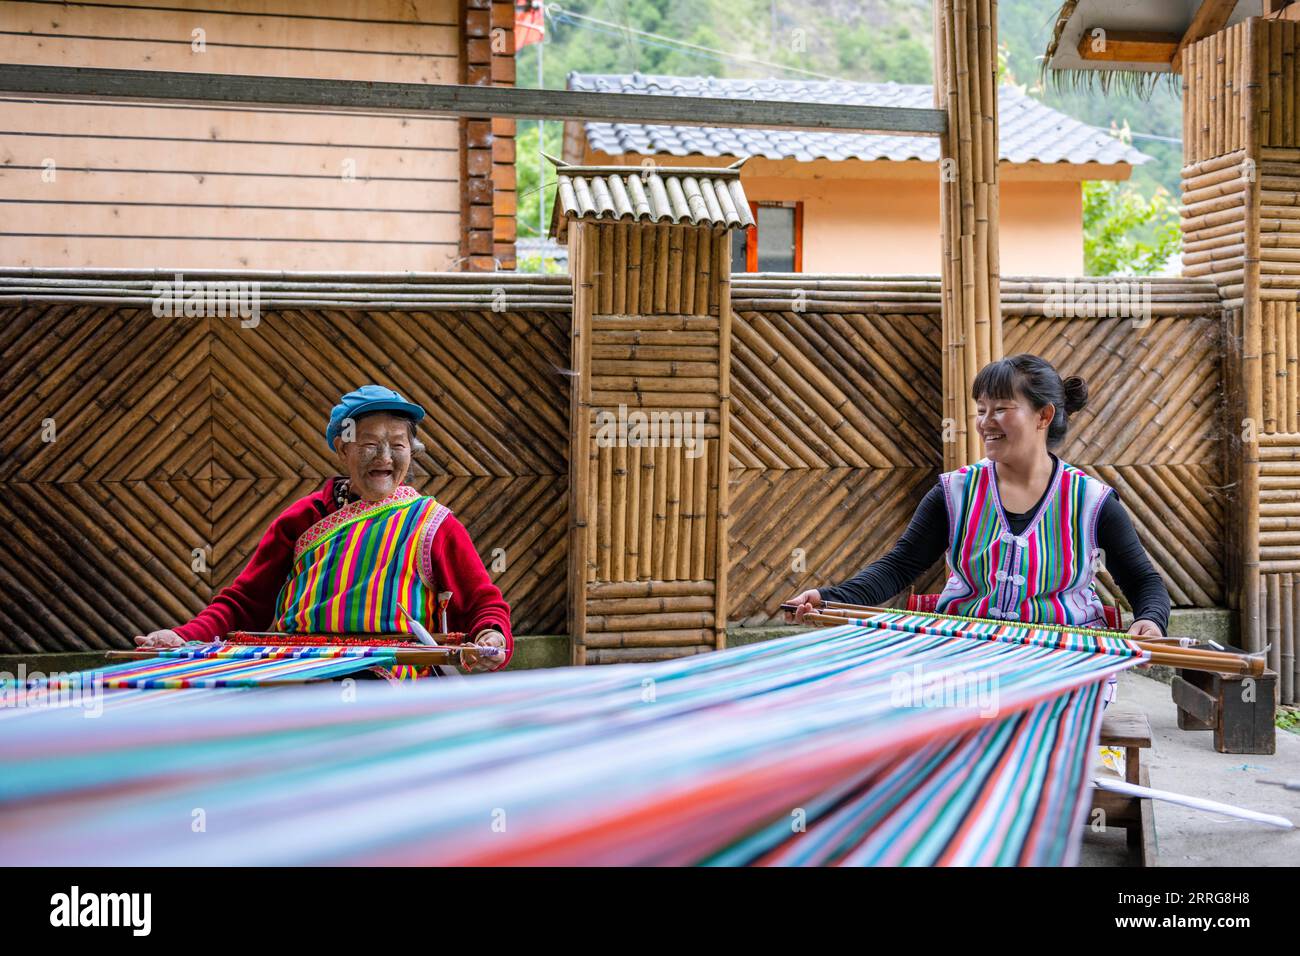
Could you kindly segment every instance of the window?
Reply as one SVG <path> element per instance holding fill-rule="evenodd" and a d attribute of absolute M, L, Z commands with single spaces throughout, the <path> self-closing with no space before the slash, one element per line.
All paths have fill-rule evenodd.
<path fill-rule="evenodd" d="M 743 231 L 737 230 L 732 233 L 732 272 L 802 272 L 802 242 L 803 204 L 799 202 L 750 202 L 751 212 L 757 225 Z"/>

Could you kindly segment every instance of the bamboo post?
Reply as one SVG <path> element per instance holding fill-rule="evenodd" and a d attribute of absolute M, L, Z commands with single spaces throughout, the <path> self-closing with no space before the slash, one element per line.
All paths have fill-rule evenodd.
<path fill-rule="evenodd" d="M 730 383 L 732 321 L 731 290 L 731 239 L 729 231 L 722 231 L 715 241 L 714 276 L 716 295 L 710 299 L 718 308 L 719 343 L 718 400 L 719 409 L 718 436 L 713 452 L 710 499 L 716 502 L 716 510 L 709 525 L 714 528 L 714 562 L 711 568 L 715 583 L 715 647 L 720 650 L 726 647 L 726 626 L 729 612 L 727 583 L 728 565 L 730 426 L 731 422 Z"/>
<path fill-rule="evenodd" d="M 1262 645 L 1259 498 L 1260 470 L 1259 433 L 1262 429 L 1262 335 L 1259 292 L 1259 176 L 1254 176 L 1244 185 L 1245 237 L 1246 250 L 1243 259 L 1243 306 L 1242 379 L 1246 417 L 1251 424 L 1251 441 L 1243 442 L 1241 484 L 1242 529 L 1240 542 L 1242 549 L 1242 634 L 1246 649 L 1256 652 Z M 1244 23 L 1246 87 L 1244 93 L 1245 133 L 1245 155 L 1258 169 L 1260 134 L 1258 101 L 1261 67 L 1261 35 L 1256 17 Z"/>
<path fill-rule="evenodd" d="M 955 440 L 943 443 L 944 468 L 951 468 L 976 460 L 984 453 L 975 427 L 974 405 L 968 391 L 980 367 L 1003 356 L 999 266 L 999 149 L 996 72 L 996 3 L 992 0 L 941 0 L 936 8 L 935 106 L 947 110 L 948 130 L 940 139 L 941 267 L 945 430 Z"/>
<path fill-rule="evenodd" d="M 567 604 L 572 664 L 579 665 L 586 663 L 586 593 L 588 542 L 588 512 L 590 472 L 590 343 L 595 271 L 591 249 L 593 226 L 576 221 L 569 224 L 570 272 L 577 279 L 573 292 L 570 346 L 570 365 L 575 374 L 570 390 L 569 527 Z"/>

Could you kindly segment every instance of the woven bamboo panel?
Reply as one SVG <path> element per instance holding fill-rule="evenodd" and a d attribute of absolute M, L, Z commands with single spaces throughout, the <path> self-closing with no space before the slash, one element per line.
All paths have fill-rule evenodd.
<path fill-rule="evenodd" d="M 1246 27 L 1244 22 L 1185 47 L 1183 63 L 1184 103 L 1184 159 L 1189 163 L 1223 155 L 1242 148 L 1245 143 L 1245 111 L 1243 97 L 1246 81 Z"/>
<path fill-rule="evenodd" d="M 681 314 L 705 316 L 718 314 L 721 281 L 727 275 L 722 263 L 725 233 L 689 225 L 602 222 L 592 230 L 592 250 L 596 292 L 592 305 L 593 313 L 631 315 Z"/>
<path fill-rule="evenodd" d="M 1165 580 L 1174 606 L 1214 607 L 1224 602 L 1226 480 L 1223 469 L 1223 387 L 1218 318 L 1157 317 L 1140 329 L 1130 319 L 1017 317 L 1006 320 L 1006 353 L 1031 352 L 1049 360 L 1064 375 L 1080 375 L 1089 383 L 1090 405 L 1072 418 L 1069 435 L 1057 454 L 1116 488 L 1152 561 Z M 1102 581 L 1109 598 L 1123 604 L 1117 589 Z"/>
<path fill-rule="evenodd" d="M 732 344 L 729 620 L 755 625 L 775 619 L 777 605 L 803 589 L 843 581 L 890 548 L 937 475 L 940 459 L 940 330 L 938 314 L 741 311 L 734 314 Z"/>
<path fill-rule="evenodd" d="M 807 588 L 842 582 L 890 549 L 937 476 L 935 467 L 905 468 L 736 469 L 731 476 L 732 512 L 729 620 L 749 625 L 760 625 L 774 620 L 779 603 Z M 929 590 L 938 578 L 917 581 L 917 591 Z"/>
<path fill-rule="evenodd" d="M 430 411 L 419 432 L 428 452 L 413 465 L 410 483 L 445 502 L 470 531 L 482 558 L 514 610 L 513 622 L 519 632 L 554 632 L 563 628 L 567 453 L 566 313 L 277 311 L 265 313 L 257 328 L 242 328 L 237 321 L 157 319 L 148 310 L 51 305 L 0 312 L 0 350 L 9 364 L 0 381 L 0 414 L 11 424 L 0 439 L 0 528 L 23 546 L 0 552 L 0 584 L 18 599 L 0 613 L 0 650 L 64 650 L 127 645 L 132 634 L 187 620 L 240 571 L 274 515 L 338 471 L 325 445 L 322 426 L 339 394 L 368 380 L 389 384 Z M 47 419 L 54 422 L 55 441 L 41 441 Z"/>
<path fill-rule="evenodd" d="M 1188 277 L 1210 279 L 1228 296 L 1240 296 L 1243 282 L 1246 218 L 1246 195 L 1252 184 L 1254 169 L 1245 159 L 1245 151 L 1235 151 L 1229 154 L 1185 167 L 1182 172 L 1181 226 L 1183 235 L 1183 274 Z"/>
<path fill-rule="evenodd" d="M 1260 85 L 1260 144 L 1264 147 L 1300 147 L 1300 23 L 1293 20 L 1259 20 L 1255 26 L 1259 33 L 1259 65 L 1257 69 Z"/>
<path fill-rule="evenodd" d="M 1259 167 L 1259 241 L 1260 299 L 1265 300 L 1265 310 L 1270 303 L 1288 304 L 1293 317 L 1296 303 L 1300 298 L 1300 149 L 1290 148 L 1261 148 Z M 1269 330 L 1265 328 L 1265 345 L 1267 349 Z M 1290 354 L 1294 356 L 1294 346 L 1290 345 Z M 1265 383 L 1266 396 L 1269 385 Z M 1290 25 L 1300 27 L 1300 23 Z"/>
<path fill-rule="evenodd" d="M 716 479 L 718 448 L 717 439 L 707 439 L 691 447 L 658 444 L 645 447 L 624 445 L 596 447 L 592 458 L 594 523 L 588 535 L 588 582 L 658 581 L 705 581 L 716 555 L 716 523 L 707 519 L 717 508 L 709 489 Z"/>

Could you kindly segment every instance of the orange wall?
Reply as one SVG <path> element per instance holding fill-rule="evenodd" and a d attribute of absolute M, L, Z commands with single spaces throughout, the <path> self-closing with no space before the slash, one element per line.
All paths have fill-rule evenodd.
<path fill-rule="evenodd" d="M 750 200 L 795 200 L 804 202 L 804 236 L 803 267 L 805 272 L 844 272 L 862 274 L 937 274 L 940 270 L 939 199 L 937 182 L 879 179 L 796 180 L 765 177 L 746 178 L 741 181 Z M 1081 186 L 1078 182 L 1012 182 L 1001 184 L 1000 232 L 1001 274 L 1082 275 L 1083 269 Z"/>
<path fill-rule="evenodd" d="M 800 201 L 804 203 L 803 271 L 811 273 L 898 274 L 939 274 L 940 266 L 938 166 L 926 163 L 769 160 L 754 157 L 742 167 L 742 183 L 749 200 Z M 1104 167 L 1030 164 L 1018 167 L 1003 164 L 1000 194 L 1000 243 L 1002 275 L 1083 275 L 1081 179 L 1126 179 L 1131 170 L 1125 165 Z M 654 160 L 663 166 L 717 166 L 732 163 L 731 158 L 663 157 Z M 595 164 L 638 165 L 643 156 L 608 156 L 588 150 L 582 161 Z"/>
<path fill-rule="evenodd" d="M 15 96 L 0 100 L 0 209 L 0 265 L 48 267 L 223 268 L 339 270 L 439 270 L 451 267 L 460 247 L 460 137 L 455 119 L 246 107 L 121 105 Z M 118 0 L 118 8 L 3 2 L 0 62 L 432 83 L 458 83 L 461 34 L 458 0 L 176 0 Z M 193 30 L 204 30 L 205 50 L 192 49 Z"/>

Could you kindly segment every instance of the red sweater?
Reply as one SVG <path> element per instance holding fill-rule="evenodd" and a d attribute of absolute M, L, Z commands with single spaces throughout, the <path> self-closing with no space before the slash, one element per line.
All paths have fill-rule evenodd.
<path fill-rule="evenodd" d="M 275 601 L 292 570 L 295 541 L 314 523 L 335 510 L 333 491 L 334 478 L 328 479 L 320 490 L 293 503 L 271 523 L 243 571 L 232 583 L 218 593 L 207 607 L 188 623 L 173 628 L 183 640 L 206 641 L 220 638 L 232 630 L 267 631 L 275 617 Z M 493 584 L 464 526 L 449 513 L 436 531 L 431 544 L 433 572 L 438 582 L 437 591 L 449 590 L 454 593 L 448 607 L 448 628 L 454 632 L 465 632 L 471 640 L 485 628 L 500 631 L 506 639 L 506 658 L 496 669 L 506 666 L 513 652 L 509 607 L 498 588 Z"/>

